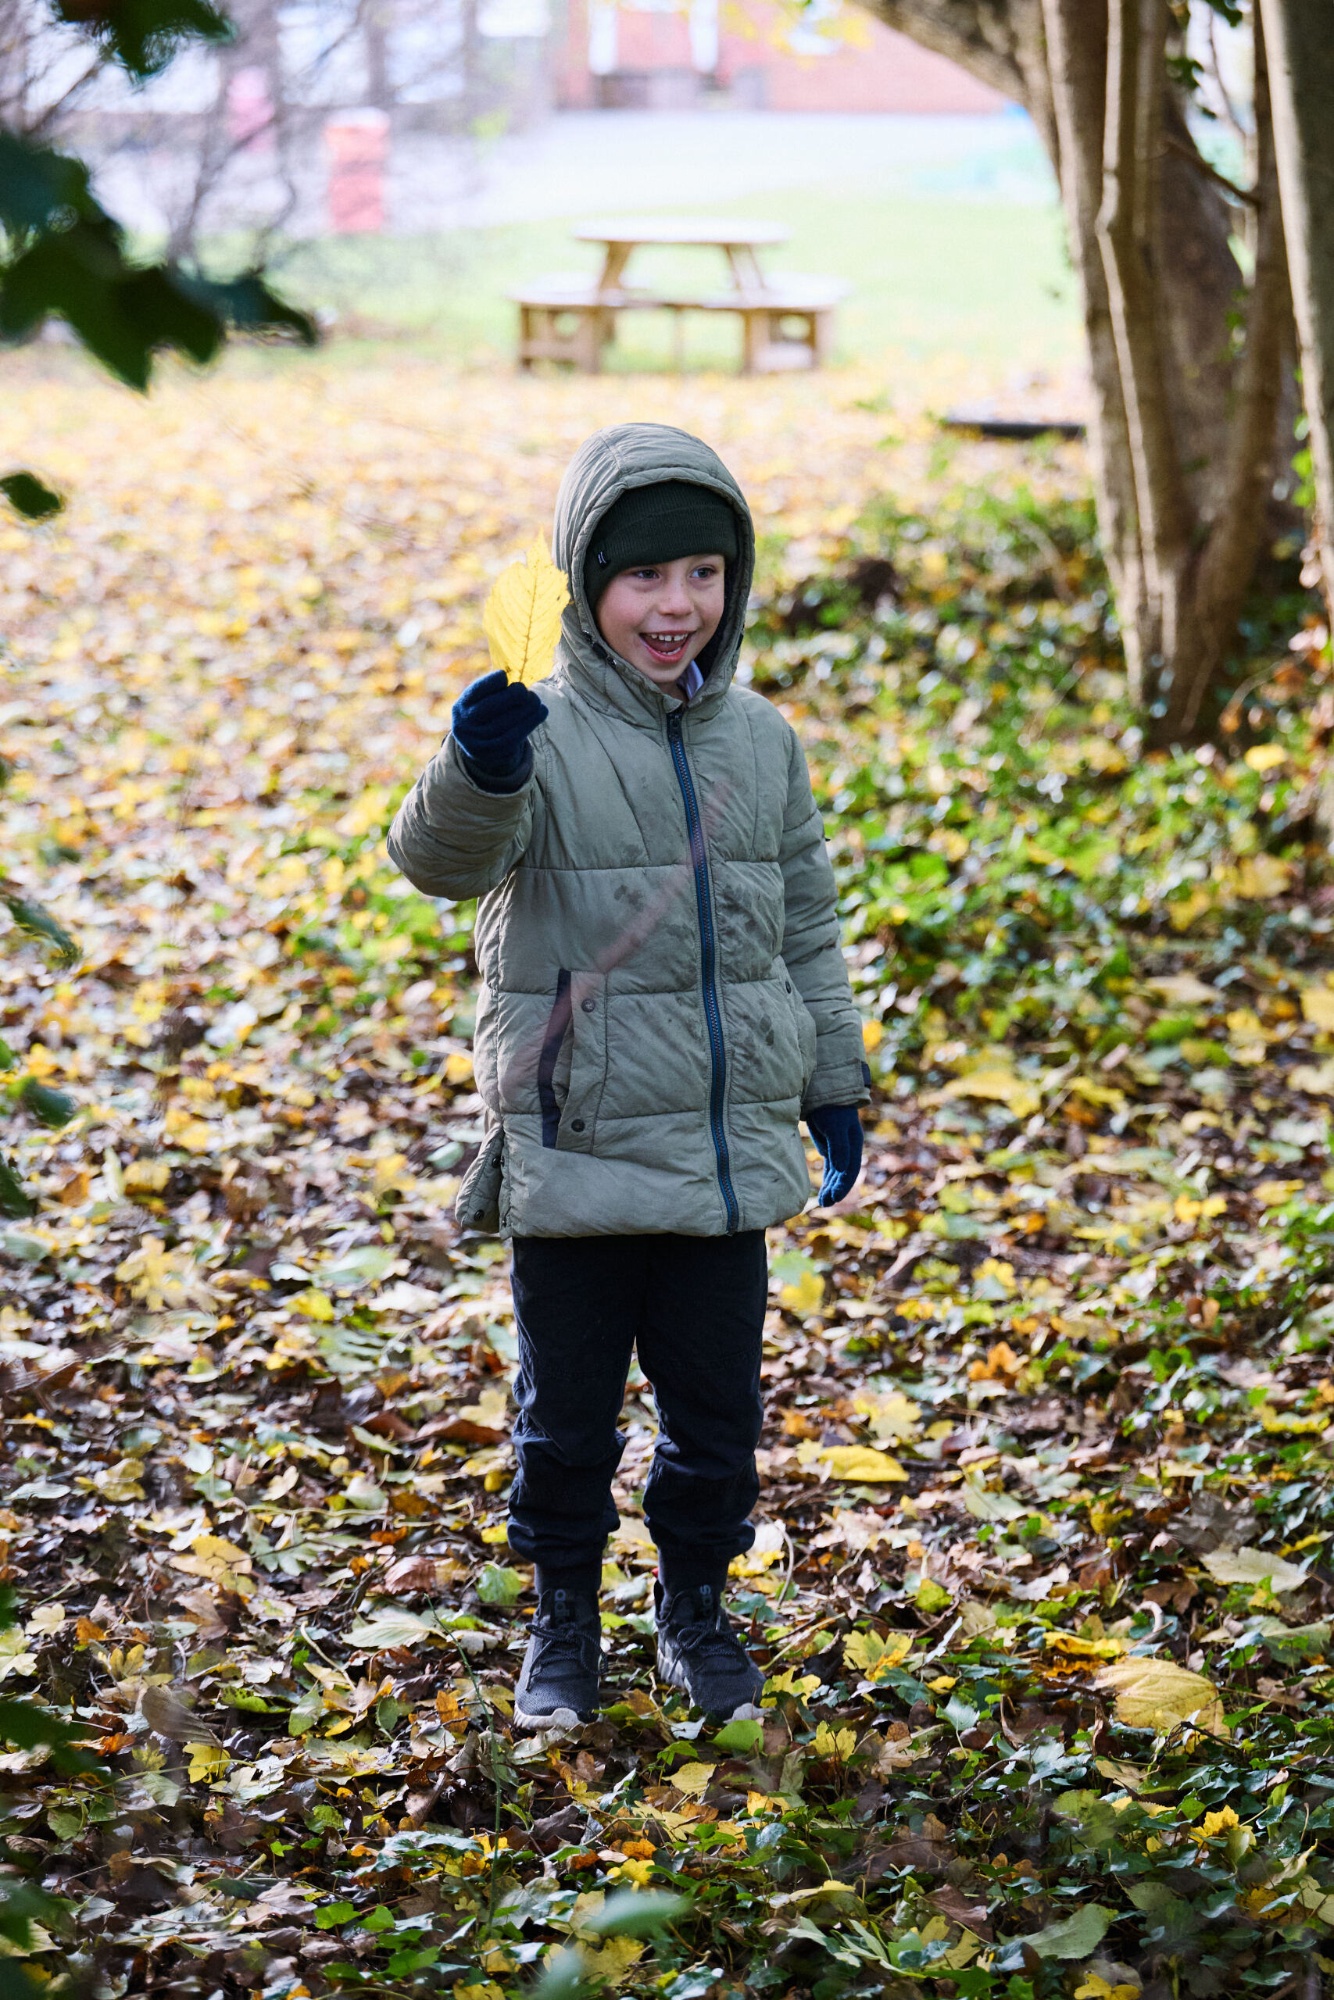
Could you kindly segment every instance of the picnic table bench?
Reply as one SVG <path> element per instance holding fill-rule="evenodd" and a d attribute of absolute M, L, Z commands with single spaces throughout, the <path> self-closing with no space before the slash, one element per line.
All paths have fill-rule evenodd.
<path fill-rule="evenodd" d="M 518 359 L 521 369 L 545 360 L 568 364 L 585 373 L 599 372 L 604 350 L 614 336 L 617 314 L 631 310 L 667 311 L 674 315 L 674 353 L 678 368 L 683 360 L 683 318 L 686 312 L 736 313 L 742 320 L 742 370 L 746 374 L 815 367 L 827 359 L 832 343 L 835 306 L 848 289 L 839 280 L 788 274 L 767 278 L 756 255 L 758 248 L 786 240 L 786 232 L 776 225 L 760 223 L 644 221 L 585 225 L 573 232 L 577 240 L 603 244 L 603 268 L 595 278 L 559 275 L 540 280 L 513 294 L 520 316 Z M 649 245 L 706 246 L 722 250 L 732 282 L 716 291 L 688 292 L 669 287 L 632 286 L 625 281 L 626 268 L 636 248 Z"/>

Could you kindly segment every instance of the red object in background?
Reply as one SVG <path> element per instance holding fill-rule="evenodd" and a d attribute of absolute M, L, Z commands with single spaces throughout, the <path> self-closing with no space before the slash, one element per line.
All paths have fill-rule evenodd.
<path fill-rule="evenodd" d="M 226 94 L 226 113 L 228 136 L 241 150 L 253 153 L 271 153 L 274 149 L 274 110 L 266 70 L 257 66 L 247 66 L 237 71 L 228 82 Z"/>
<path fill-rule="evenodd" d="M 385 112 L 369 110 L 342 114 L 324 124 L 324 138 L 329 158 L 328 208 L 331 231 L 336 234 L 381 233 L 385 225 L 385 171 L 389 147 L 389 118 Z"/>

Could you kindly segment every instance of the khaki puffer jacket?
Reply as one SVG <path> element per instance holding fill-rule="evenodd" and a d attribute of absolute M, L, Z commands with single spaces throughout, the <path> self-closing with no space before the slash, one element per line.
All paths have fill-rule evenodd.
<path fill-rule="evenodd" d="M 388 839 L 393 860 L 426 895 L 480 899 L 475 948 L 483 982 L 476 1019 L 475 1070 L 488 1115 L 488 1137 L 459 1194 L 461 1223 L 539 1238 L 668 1231 L 705 1236 L 765 1227 L 799 1213 L 811 1193 L 798 1119 L 803 1108 L 863 1101 L 862 1037 L 840 948 L 833 878 L 801 748 L 791 727 L 763 697 L 733 685 L 753 564 L 753 526 L 738 484 L 701 441 L 669 427 L 633 423 L 595 433 L 576 455 L 558 495 L 552 549 L 573 590 L 552 675 L 538 687 L 550 715 L 533 734 L 534 771 L 520 791 L 494 795 L 473 784 L 450 737 L 403 802 Z M 725 495 L 739 516 L 741 552 L 707 680 L 689 706 L 663 694 L 601 640 L 583 589 L 584 555 L 600 517 L 628 488 L 670 479 L 694 481 Z"/>

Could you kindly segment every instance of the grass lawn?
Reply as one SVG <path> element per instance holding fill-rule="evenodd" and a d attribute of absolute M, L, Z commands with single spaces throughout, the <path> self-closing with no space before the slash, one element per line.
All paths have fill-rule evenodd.
<path fill-rule="evenodd" d="M 839 320 L 839 360 L 878 359 L 894 349 L 917 361 L 947 354 L 991 373 L 1071 369 L 1080 340 L 1078 306 L 1057 209 L 1035 204 L 910 195 L 876 197 L 847 189 L 772 193 L 728 204 L 730 211 L 785 223 L 792 241 L 770 259 L 772 268 L 839 276 L 852 288 Z M 475 362 L 513 352 L 515 312 L 506 294 L 543 273 L 596 270 L 599 250 L 570 241 L 571 218 L 410 238 L 324 240 L 294 247 L 278 268 L 288 291 L 305 305 L 334 307 L 343 335 L 374 342 L 406 338 L 442 358 Z M 671 329 L 666 315 L 638 315 L 627 323 L 610 359 L 611 368 L 639 370 L 669 365 Z M 715 288 L 721 275 L 716 252 L 642 252 L 633 274 Z M 687 323 L 687 366 L 732 367 L 740 351 L 739 324 L 698 317 Z"/>

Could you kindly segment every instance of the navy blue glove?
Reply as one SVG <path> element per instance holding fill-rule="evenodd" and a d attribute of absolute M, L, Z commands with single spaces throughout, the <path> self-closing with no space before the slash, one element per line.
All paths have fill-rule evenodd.
<path fill-rule="evenodd" d="M 851 1192 L 860 1174 L 863 1154 L 863 1136 L 858 1107 L 853 1104 L 816 1107 L 805 1114 L 807 1127 L 825 1162 L 825 1169 L 818 1197 L 818 1206 L 827 1207 L 840 1201 Z"/>
<path fill-rule="evenodd" d="M 528 736 L 549 715 L 546 706 L 530 688 L 509 681 L 504 673 L 496 670 L 471 684 L 454 705 L 450 726 L 469 773 L 484 790 L 515 791 L 527 778 L 532 765 Z"/>

